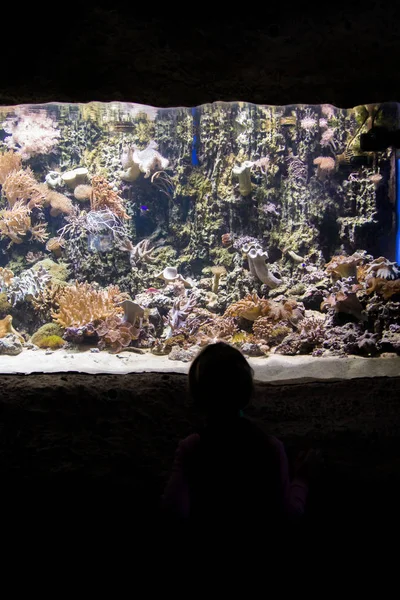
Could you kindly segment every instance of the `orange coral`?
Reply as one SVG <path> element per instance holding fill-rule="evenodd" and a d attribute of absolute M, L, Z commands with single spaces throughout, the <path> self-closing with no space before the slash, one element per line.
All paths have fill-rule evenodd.
<path fill-rule="evenodd" d="M 11 208 L 18 202 L 23 202 L 30 209 L 43 205 L 45 195 L 43 192 L 43 188 L 36 180 L 31 169 L 29 167 L 26 169 L 14 170 L 7 175 L 2 186 L 2 190 Z"/>
<path fill-rule="evenodd" d="M 0 338 L 4 338 L 7 334 L 11 333 L 17 336 L 22 343 L 26 343 L 23 337 L 15 330 L 12 324 L 12 317 L 11 315 L 7 315 L 4 319 L 0 320 Z"/>
<path fill-rule="evenodd" d="M 117 216 L 122 219 L 130 219 L 129 215 L 125 211 L 123 201 L 110 187 L 109 184 L 105 178 L 96 175 L 92 180 L 92 191 L 90 199 L 91 210 L 98 211 L 108 208 Z"/>
<path fill-rule="evenodd" d="M 0 185 L 3 185 L 7 177 L 11 172 L 15 171 L 19 171 L 21 168 L 22 160 L 21 156 L 17 153 L 12 151 L 8 151 L 0 155 Z"/>
<path fill-rule="evenodd" d="M 199 337 L 195 339 L 202 345 L 218 340 L 228 340 L 239 330 L 233 318 L 229 317 L 216 316 L 216 317 L 209 319 L 199 327 L 198 334 Z"/>
<path fill-rule="evenodd" d="M 111 286 L 102 290 L 95 289 L 92 285 L 86 283 L 79 283 L 63 288 L 58 298 L 59 310 L 52 313 L 53 320 L 63 327 L 79 327 L 105 319 L 123 312 L 121 307 L 117 305 L 123 297 L 118 286 Z"/>
<path fill-rule="evenodd" d="M 376 278 L 374 277 L 367 280 L 367 286 L 366 293 L 370 295 L 375 292 L 380 295 L 386 300 L 390 299 L 394 295 L 400 294 L 400 279 L 394 280 L 389 280 L 382 278 Z"/>

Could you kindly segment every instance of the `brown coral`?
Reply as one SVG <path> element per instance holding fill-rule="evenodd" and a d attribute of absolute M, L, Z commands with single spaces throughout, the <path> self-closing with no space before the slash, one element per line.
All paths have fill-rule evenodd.
<path fill-rule="evenodd" d="M 314 159 L 313 163 L 317 166 L 317 176 L 320 180 L 324 180 L 332 174 L 335 170 L 335 160 L 331 157 L 321 156 Z"/>
<path fill-rule="evenodd" d="M 215 316 L 217 317 L 209 319 L 199 327 L 196 337 L 196 343 L 203 345 L 219 340 L 229 341 L 234 334 L 238 332 L 238 328 L 233 318 L 229 317 Z"/>
<path fill-rule="evenodd" d="M 6 286 L 4 287 L 6 287 L 10 285 L 14 277 L 14 275 L 13 271 L 7 268 L 0 267 L 0 287 Z"/>
<path fill-rule="evenodd" d="M 21 156 L 17 153 L 12 151 L 8 151 L 0 155 L 0 185 L 3 185 L 7 177 L 11 172 L 21 170 L 22 160 Z"/>
<path fill-rule="evenodd" d="M 73 205 L 70 199 L 65 195 L 55 191 L 49 189 L 46 194 L 45 201 L 45 206 L 51 206 L 50 215 L 55 217 L 61 214 L 71 215 L 73 211 Z"/>
<path fill-rule="evenodd" d="M 325 265 L 325 269 L 327 274 L 331 276 L 334 281 L 344 278 L 353 277 L 355 280 L 357 277 L 357 268 L 363 260 L 363 258 L 360 254 L 356 253 L 351 256 L 340 255 L 332 257 L 331 261 Z"/>
<path fill-rule="evenodd" d="M 256 340 L 260 342 L 268 343 L 268 345 L 273 346 L 279 344 L 288 334 L 292 332 L 292 328 L 289 327 L 286 322 L 281 321 L 276 323 L 272 322 L 268 317 L 262 317 L 253 323 L 253 332 Z"/>
<path fill-rule="evenodd" d="M 128 347 L 131 341 L 138 338 L 140 331 L 140 329 L 125 321 L 115 314 L 106 318 L 96 329 L 96 331 L 100 339 L 99 346 L 100 349 L 107 347 L 114 353 L 120 352 L 124 347 Z"/>
<path fill-rule="evenodd" d="M 30 215 L 31 211 L 27 205 L 25 205 L 23 201 L 19 201 L 14 204 L 12 208 L 8 210 L 4 210 L 0 212 L 0 234 L 9 238 L 14 244 L 21 244 L 24 240 L 24 236 L 29 233 L 31 234 L 31 239 L 42 242 L 46 240 L 48 236 L 45 224 L 40 224 L 33 226 L 31 220 Z"/>
<path fill-rule="evenodd" d="M 382 256 L 378 258 L 373 260 L 373 262 L 366 267 L 366 277 L 374 277 L 386 279 L 396 279 L 400 272 L 395 262 L 391 262 L 386 258 Z"/>
<path fill-rule="evenodd" d="M 400 294 L 400 279 L 392 281 L 382 278 L 374 277 L 367 280 L 367 284 L 366 293 L 369 295 L 375 292 L 386 300 L 390 299 L 394 295 Z"/>
<path fill-rule="evenodd" d="M 53 253 L 55 257 L 59 258 L 62 254 L 62 250 L 65 246 L 65 241 L 57 237 L 52 237 L 54 238 L 49 239 L 46 245 L 46 250 L 47 250 Z"/>
<path fill-rule="evenodd" d="M 334 308 L 335 312 L 348 314 L 352 315 L 361 320 L 365 320 L 365 316 L 362 305 L 359 300 L 355 292 L 346 293 L 342 291 L 340 291 L 335 294 L 330 294 L 321 304 L 321 310 L 329 308 Z"/>
<path fill-rule="evenodd" d="M 223 317 L 241 317 L 253 322 L 260 317 L 267 315 L 270 309 L 270 303 L 267 299 L 261 298 L 255 293 L 253 294 L 248 294 L 245 298 L 234 303 L 227 308 Z"/>
<path fill-rule="evenodd" d="M 85 282 L 64 287 L 58 299 L 59 310 L 52 313 L 53 320 L 63 327 L 81 327 L 90 323 L 95 323 L 108 317 L 123 313 L 121 308 L 118 304 L 121 300 L 122 296 L 118 286 L 111 286 L 102 290 L 95 289 L 92 285 Z"/>
<path fill-rule="evenodd" d="M 31 169 L 29 167 L 26 169 L 21 169 L 17 171 L 12 171 L 6 176 L 2 186 L 2 190 L 11 208 L 19 202 L 27 205 L 29 209 L 42 206 L 45 198 L 42 186 L 36 180 Z"/>
<path fill-rule="evenodd" d="M 75 187 L 74 191 L 74 195 L 75 199 L 81 202 L 87 201 L 90 200 L 92 192 L 92 185 L 80 184 Z"/>
<path fill-rule="evenodd" d="M 92 180 L 92 191 L 90 199 L 91 210 L 98 211 L 108 208 L 112 212 L 121 219 L 130 219 L 129 215 L 125 211 L 122 198 L 119 197 L 117 193 L 110 188 L 109 184 L 105 178 L 96 175 Z"/>

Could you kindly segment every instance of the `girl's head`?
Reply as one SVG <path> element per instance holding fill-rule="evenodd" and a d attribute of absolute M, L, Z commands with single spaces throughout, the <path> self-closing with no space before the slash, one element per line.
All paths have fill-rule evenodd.
<path fill-rule="evenodd" d="M 206 346 L 192 362 L 189 372 L 189 386 L 190 392 L 196 404 L 200 406 L 207 414 L 218 416 L 227 416 L 236 414 L 250 402 L 254 389 L 252 369 L 241 352 L 228 344 L 220 342 Z"/>

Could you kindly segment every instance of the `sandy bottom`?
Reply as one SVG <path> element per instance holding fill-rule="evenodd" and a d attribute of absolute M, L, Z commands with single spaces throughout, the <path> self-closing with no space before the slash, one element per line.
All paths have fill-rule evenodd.
<path fill-rule="evenodd" d="M 187 374 L 190 363 L 169 360 L 167 356 L 157 356 L 150 353 L 140 354 L 126 352 L 116 355 L 105 352 L 93 353 L 88 350 L 70 354 L 63 349 L 47 354 L 45 350 L 24 350 L 19 356 L 0 356 L 0 374 L 20 374 L 74 372 L 92 374 L 166 373 Z M 277 383 L 327 381 L 371 377 L 394 377 L 400 375 L 400 356 L 388 355 L 377 358 L 365 358 L 350 356 L 345 358 L 331 357 L 318 358 L 310 356 L 294 356 L 272 355 L 268 357 L 254 358 L 248 359 L 255 372 L 255 379 L 260 382 Z"/>

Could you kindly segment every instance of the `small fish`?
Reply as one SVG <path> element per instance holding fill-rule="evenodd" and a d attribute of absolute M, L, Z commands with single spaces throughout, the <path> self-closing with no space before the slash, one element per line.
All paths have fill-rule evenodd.
<path fill-rule="evenodd" d="M 145 205 L 141 205 L 140 208 L 141 211 L 145 211 L 144 212 L 149 210 L 147 206 Z"/>

